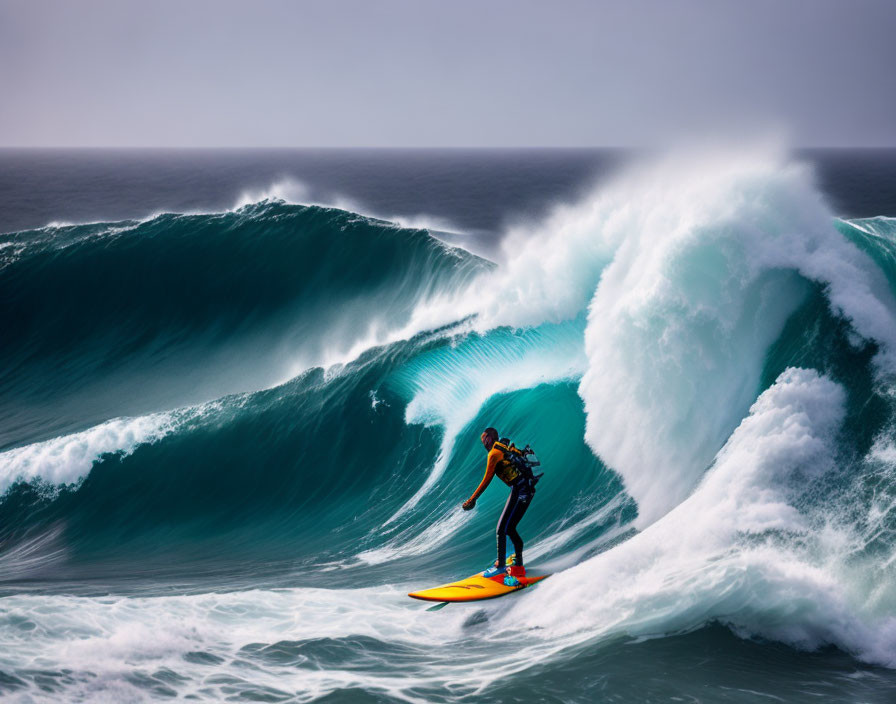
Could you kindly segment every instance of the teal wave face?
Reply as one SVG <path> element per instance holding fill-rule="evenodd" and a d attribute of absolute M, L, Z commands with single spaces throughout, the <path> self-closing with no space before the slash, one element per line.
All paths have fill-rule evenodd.
<path fill-rule="evenodd" d="M 104 454 L 94 462 L 85 481 L 51 494 L 39 483 L 19 483 L 0 499 L 5 537 L 49 530 L 61 522 L 65 525 L 65 539 L 75 562 L 160 556 L 170 565 L 170 556 L 191 545 L 202 546 L 203 560 L 231 562 L 237 554 L 263 559 L 278 551 L 282 560 L 341 553 L 365 535 L 372 520 L 375 526 L 388 518 L 389 506 L 378 503 L 383 495 L 392 500 L 409 492 L 435 456 L 434 431 L 405 424 L 399 400 L 386 394 L 375 408 L 370 395 L 388 370 L 389 354 L 385 359 L 356 365 L 335 379 L 325 379 L 322 370 L 316 369 L 281 387 L 247 396 L 230 397 L 178 423 L 166 437 L 138 446 L 130 455 Z M 383 468 L 393 466 L 399 471 L 392 479 L 383 476 Z M 195 551 L 188 562 L 197 561 Z"/>
<path fill-rule="evenodd" d="M 0 350 L 1 446 L 29 441 L 119 415 L 158 410 L 275 384 L 362 341 L 375 342 L 377 335 L 406 322 L 416 304 L 437 292 L 459 286 L 487 265 L 469 253 L 446 247 L 423 231 L 403 229 L 340 210 L 266 202 L 232 212 L 210 215 L 161 215 L 144 222 L 74 226 L 58 232 L 37 231 L 6 236 L 2 244 L 15 246 L 16 255 L 0 271 L 0 294 L 5 302 L 0 317 L 6 340 Z"/>
<path fill-rule="evenodd" d="M 894 296 L 896 296 L 896 218 L 888 217 L 877 217 L 848 221 L 838 220 L 835 224 L 840 232 L 872 258 L 887 278 Z"/>
<path fill-rule="evenodd" d="M 175 420 L 165 435 L 126 453 L 104 453 L 91 463 L 85 481 L 52 490 L 42 481 L 17 483 L 0 498 L 0 540 L 13 545 L 64 526 L 58 538 L 67 546 L 67 566 L 51 565 L 55 574 L 103 573 L 107 570 L 188 576 L 216 569 L 246 569 L 261 562 L 273 570 L 306 563 L 306 580 L 353 580 L 351 566 L 368 570 L 388 554 L 391 573 L 404 562 L 432 568 L 432 554 L 475 567 L 488 547 L 507 490 L 496 480 L 474 514 L 463 514 L 458 507 L 480 480 L 486 457 L 477 439 L 482 428 L 500 418 L 502 430 L 550 457 L 529 521 L 532 540 L 551 537 L 568 550 L 592 550 L 595 539 L 633 516 L 634 506 L 628 501 L 607 506 L 623 492 L 617 478 L 598 461 L 583 442 L 584 414 L 574 378 L 495 395 L 458 429 L 456 441 L 446 450 L 444 427 L 421 420 L 408 422 L 409 407 L 422 395 L 442 393 L 431 376 L 429 387 L 421 387 L 421 373 L 446 373 L 439 360 L 457 353 L 457 339 L 423 337 L 371 351 L 332 376 L 315 369 L 278 388 L 225 399 Z M 519 337 L 506 328 L 489 335 L 469 334 L 461 344 L 486 368 L 502 360 L 501 351 L 515 337 L 522 352 L 551 349 L 562 334 L 580 337 L 577 324 L 570 332 L 534 331 Z M 437 473 L 442 458 L 449 469 L 438 476 L 426 495 L 398 520 L 391 520 Z M 464 530 L 437 532 L 445 518 L 468 520 Z M 312 569 L 338 562 L 348 570 L 335 576 Z M 602 507 L 609 507 L 601 519 L 592 518 Z"/>

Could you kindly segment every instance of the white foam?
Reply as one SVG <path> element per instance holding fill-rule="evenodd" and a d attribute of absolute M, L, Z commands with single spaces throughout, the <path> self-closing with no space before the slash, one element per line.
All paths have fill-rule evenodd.
<path fill-rule="evenodd" d="M 878 438 L 875 442 L 869 454 L 869 459 L 886 464 L 896 465 L 896 441 L 894 441 L 892 435 L 889 436 L 885 435 Z"/>
<path fill-rule="evenodd" d="M 868 661 L 896 667 L 896 616 L 885 608 L 875 609 L 868 597 L 876 587 L 850 563 L 848 526 L 830 525 L 821 531 L 816 517 L 799 509 L 800 498 L 812 489 L 813 482 L 835 468 L 836 436 L 844 415 L 845 394 L 843 388 L 812 370 L 789 369 L 762 395 L 718 455 L 713 467 L 695 492 L 671 512 L 625 543 L 553 578 L 512 608 L 533 616 L 529 623 L 549 630 L 548 637 L 571 643 L 623 633 L 644 636 L 691 630 L 717 619 L 744 633 L 781 640 L 798 647 L 814 648 L 830 642 Z"/>
<path fill-rule="evenodd" d="M 447 219 L 422 213 L 407 215 L 384 215 L 363 207 L 360 203 L 344 195 L 334 193 L 324 198 L 314 198 L 309 187 L 303 182 L 291 177 L 276 180 L 264 188 L 252 188 L 243 190 L 235 202 L 232 209 L 237 210 L 248 205 L 259 203 L 269 200 L 277 200 L 296 205 L 308 205 L 339 209 L 373 219 L 381 220 L 406 229 L 416 229 L 458 235 L 463 235 L 456 226 Z"/>
<path fill-rule="evenodd" d="M 274 182 L 263 188 L 247 189 L 240 193 L 231 210 L 237 210 L 246 206 L 270 200 L 280 200 L 293 204 L 309 204 L 309 190 L 306 184 L 293 178 L 285 178 Z"/>
<path fill-rule="evenodd" d="M 730 154 L 700 158 L 674 158 L 625 178 L 602 192 L 582 217 L 583 226 L 598 228 L 590 236 L 606 246 L 581 247 L 579 231 L 571 247 L 601 271 L 598 285 L 590 293 L 586 345 L 589 364 L 580 388 L 588 418 L 586 438 L 599 456 L 621 475 L 639 507 L 639 525 L 644 527 L 685 498 L 755 397 L 766 352 L 805 295 L 805 279 L 824 282 L 833 311 L 850 321 L 858 336 L 882 343 L 877 360 L 879 370 L 896 371 L 896 305 L 885 278 L 872 260 L 836 231 L 830 212 L 817 194 L 806 169 L 762 154 L 747 158 Z M 565 314 L 581 301 L 582 292 L 576 297 L 567 292 Z M 536 300 L 527 314 L 543 315 Z"/>
<path fill-rule="evenodd" d="M 183 697 L 202 691 L 202 698 L 225 699 L 231 685 L 287 691 L 306 702 L 337 690 L 359 687 L 411 702 L 426 702 L 414 688 L 448 682 L 464 687 L 501 676 L 503 668 L 499 657 L 486 664 L 484 647 L 467 648 L 461 653 L 453 646 L 469 640 L 463 637 L 462 624 L 469 614 L 461 610 L 434 619 L 419 608 L 410 608 L 405 589 L 368 588 L 349 590 L 317 589 L 288 589 L 149 598 L 42 596 L 14 595 L 0 603 L 0 669 L 8 673 L 24 670 L 65 671 L 63 695 L 65 700 L 114 701 L 124 693 L 126 700 L 150 699 L 149 692 L 133 686 L 135 677 L 150 678 L 161 669 L 177 673 L 179 680 L 163 680 Z M 266 646 L 280 642 L 367 636 L 393 645 L 444 654 L 416 662 L 411 672 L 389 667 L 365 668 L 332 666 L 319 669 L 297 657 L 298 665 L 284 665 L 256 658 L 241 651 L 244 646 Z M 188 661 L 189 655 L 196 652 L 221 660 L 212 665 Z M 453 644 L 449 652 L 432 646 Z M 36 692 L 24 692 L 25 701 Z"/>
<path fill-rule="evenodd" d="M 28 481 L 38 477 L 51 484 L 60 485 L 74 483 L 86 477 L 95 462 L 105 454 L 116 453 L 125 456 L 130 454 L 141 445 L 158 441 L 173 431 L 183 418 L 185 412 L 158 413 L 134 418 L 117 418 L 80 432 L 8 450 L 0 454 L 0 495 L 18 480 Z"/>

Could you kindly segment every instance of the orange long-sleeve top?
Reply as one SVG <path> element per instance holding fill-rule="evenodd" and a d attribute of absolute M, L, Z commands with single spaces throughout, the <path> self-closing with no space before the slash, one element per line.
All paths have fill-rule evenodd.
<path fill-rule="evenodd" d="M 504 459 L 504 452 L 494 446 L 489 452 L 487 458 L 487 464 L 484 476 L 479 485 L 472 495 L 470 500 L 476 500 L 486 489 L 494 477 L 498 463 Z"/>

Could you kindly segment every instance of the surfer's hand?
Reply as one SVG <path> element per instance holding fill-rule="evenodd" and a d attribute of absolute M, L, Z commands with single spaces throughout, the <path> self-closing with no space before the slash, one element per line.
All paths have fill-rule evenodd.
<path fill-rule="evenodd" d="M 475 507 L 476 500 L 474 499 L 470 499 L 465 502 L 462 505 L 463 510 L 468 511 L 466 510 L 470 510 Z"/>

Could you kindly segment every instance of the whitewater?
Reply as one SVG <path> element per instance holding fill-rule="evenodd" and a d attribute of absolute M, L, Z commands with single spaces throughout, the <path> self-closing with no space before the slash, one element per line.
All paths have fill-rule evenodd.
<path fill-rule="evenodd" d="M 368 207 L 359 198 L 321 196 L 295 179 L 241 193 L 232 207 L 42 227 L 0 235 L 0 636 L 0 693 L 11 701 L 134 701 L 189 698 L 214 701 L 542 701 L 647 700 L 750 701 L 761 698 L 887 702 L 896 696 L 896 215 L 838 217 L 809 162 L 772 148 L 640 155 L 541 213 L 503 220 L 499 237 L 488 241 L 442 214 L 412 217 Z M 527 567 L 552 578 L 506 599 L 427 612 L 406 592 L 468 575 L 492 561 L 494 525 L 506 495 L 492 486 L 471 513 L 460 510 L 485 468 L 478 434 L 487 426 L 536 449 L 546 472 L 520 530 L 527 543 Z"/>

